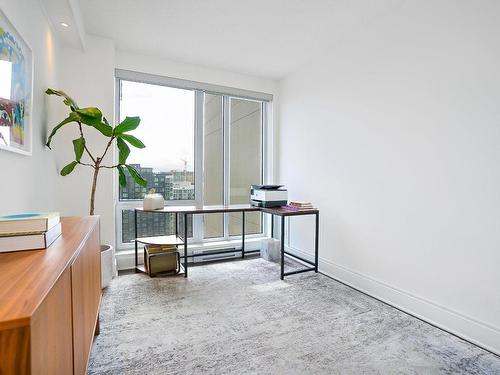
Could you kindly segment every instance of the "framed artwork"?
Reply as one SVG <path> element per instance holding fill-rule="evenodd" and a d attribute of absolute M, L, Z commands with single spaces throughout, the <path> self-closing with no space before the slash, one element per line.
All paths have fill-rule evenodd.
<path fill-rule="evenodd" d="M 33 75 L 33 58 L 31 49 L 0 9 L 0 149 L 2 149 L 27 155 L 31 155 L 32 147 L 32 123 L 31 119 L 32 107 Z"/>

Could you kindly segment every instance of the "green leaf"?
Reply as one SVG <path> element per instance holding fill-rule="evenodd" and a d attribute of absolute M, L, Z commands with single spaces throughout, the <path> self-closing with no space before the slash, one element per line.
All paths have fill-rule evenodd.
<path fill-rule="evenodd" d="M 117 168 L 119 173 L 119 185 L 123 187 L 126 187 L 127 183 L 126 176 L 123 170 L 123 168 L 122 166 L 118 166 Z"/>
<path fill-rule="evenodd" d="M 71 112 L 68 117 L 56 126 L 53 129 L 51 133 L 48 138 L 46 145 L 50 150 L 50 146 L 51 144 L 52 138 L 61 127 L 69 123 L 78 121 L 79 119 L 79 115 L 75 112 Z"/>
<path fill-rule="evenodd" d="M 145 145 L 137 138 L 131 135 L 127 134 L 117 134 L 116 136 L 126 141 L 131 145 L 137 148 L 145 148 Z"/>
<path fill-rule="evenodd" d="M 75 154 L 75 157 L 76 161 L 80 161 L 84 151 L 85 145 L 85 138 L 82 137 L 72 140 Z"/>
<path fill-rule="evenodd" d="M 99 120 L 100 121 L 102 117 L 102 113 L 98 108 L 94 107 L 87 107 L 85 108 L 77 109 L 76 112 L 83 116 L 88 117 L 94 118 Z"/>
<path fill-rule="evenodd" d="M 101 122 L 100 122 L 90 125 L 92 126 L 104 135 L 108 137 L 111 137 L 113 133 L 113 129 L 112 127 Z"/>
<path fill-rule="evenodd" d="M 138 117 L 126 117 L 114 130 L 115 134 L 120 134 L 134 130 L 137 128 L 140 122 L 140 118 Z"/>
<path fill-rule="evenodd" d="M 107 136 L 112 136 L 112 127 L 102 122 L 102 112 L 98 108 L 94 107 L 86 107 L 88 108 L 78 109 L 77 112 L 80 116 L 80 120 L 82 123 L 93 127 L 99 131 L 103 134 Z"/>
<path fill-rule="evenodd" d="M 94 107 L 85 107 L 87 108 L 78 109 L 77 111 L 80 116 L 82 123 L 93 127 L 104 135 L 108 137 L 112 137 L 113 130 L 111 126 L 107 124 L 107 120 L 103 118 L 102 113 L 98 108 Z"/>
<path fill-rule="evenodd" d="M 130 165 L 126 165 L 126 167 L 133 179 L 134 179 L 135 183 L 143 187 L 146 187 L 147 183 L 147 181 L 141 177 L 139 173 L 132 167 Z"/>
<path fill-rule="evenodd" d="M 77 161 L 74 161 L 70 163 L 63 168 L 60 173 L 63 176 L 65 176 L 69 174 L 73 171 L 75 167 L 78 163 Z"/>
<path fill-rule="evenodd" d="M 74 111 L 78 109 L 76 102 L 63 91 L 59 90 L 56 90 L 48 88 L 45 93 L 49 95 L 56 95 L 64 98 L 64 99 L 63 103 L 70 107 Z"/>
<path fill-rule="evenodd" d="M 119 164 L 125 164 L 128 157 L 130 153 L 130 149 L 123 139 L 117 138 L 117 144 L 119 151 Z"/>

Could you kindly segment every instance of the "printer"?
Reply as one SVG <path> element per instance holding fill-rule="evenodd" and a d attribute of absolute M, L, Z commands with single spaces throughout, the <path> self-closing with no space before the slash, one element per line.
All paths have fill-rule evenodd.
<path fill-rule="evenodd" d="M 288 194 L 287 190 L 283 188 L 283 185 L 251 185 L 250 194 L 250 202 L 253 206 L 269 208 L 272 207 L 279 207 L 287 205 L 288 201 Z"/>

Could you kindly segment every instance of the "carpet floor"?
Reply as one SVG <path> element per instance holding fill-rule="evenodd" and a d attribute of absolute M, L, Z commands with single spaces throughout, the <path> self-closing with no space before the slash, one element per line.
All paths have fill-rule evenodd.
<path fill-rule="evenodd" d="M 143 274 L 129 274 L 114 279 L 104 294 L 101 309 L 101 333 L 94 341 L 89 367 L 89 374 L 390 374 L 500 374 L 500 358 L 473 345 L 320 274 L 306 273 L 279 280 L 279 266 L 259 258 L 246 260 L 211 264 L 190 268 L 190 278 L 180 277 L 150 278 Z"/>

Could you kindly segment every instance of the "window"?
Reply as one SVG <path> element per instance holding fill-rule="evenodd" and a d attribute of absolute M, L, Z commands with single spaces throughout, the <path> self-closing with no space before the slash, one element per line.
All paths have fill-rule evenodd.
<path fill-rule="evenodd" d="M 146 189 L 136 185 L 131 177 L 127 174 L 127 187 L 118 189 L 117 220 L 118 248 L 124 248 L 132 244 L 135 234 L 135 222 L 134 207 L 140 206 L 145 193 L 152 188 L 164 196 L 167 205 L 215 205 L 249 203 L 250 184 L 262 183 L 264 167 L 263 146 L 263 135 L 266 101 L 249 99 L 196 89 L 171 87 L 161 82 L 156 83 L 149 81 L 117 78 L 117 111 L 120 122 L 127 116 L 140 116 L 141 125 L 132 133 L 145 143 L 146 149 L 132 149 L 128 160 L 148 182 Z M 241 235 L 242 214 L 212 214 L 203 216 L 188 216 L 188 234 L 194 241 L 219 240 Z M 137 226 L 139 236 L 175 234 L 175 215 L 170 215 L 139 212 Z M 246 234 L 261 235 L 263 230 L 261 213 L 246 213 Z M 183 224 L 179 216 L 180 229 Z"/>
<path fill-rule="evenodd" d="M 205 94 L 204 99 L 203 131 L 204 137 L 204 155 L 203 166 L 204 170 L 203 199 L 205 205 L 220 205 L 224 204 L 224 119 L 223 95 Z M 223 214 L 212 214 L 203 216 L 204 238 L 215 238 L 224 237 L 224 224 L 225 220 Z"/>
<path fill-rule="evenodd" d="M 120 96 L 120 122 L 128 116 L 140 116 L 141 120 L 140 126 L 131 133 L 143 141 L 148 146 L 144 150 L 132 149 L 128 160 L 148 182 L 147 187 L 143 188 L 135 184 L 128 178 L 126 188 L 119 187 L 119 200 L 130 199 L 143 199 L 145 194 L 149 189 L 153 188 L 167 200 L 195 200 L 194 177 L 194 128 L 195 100 L 193 91 L 128 81 L 121 81 Z"/>
<path fill-rule="evenodd" d="M 248 203 L 249 191 L 250 185 L 262 180 L 262 103 L 242 99 L 230 98 L 230 107 L 229 164 L 229 204 L 239 204 Z M 255 212 L 245 214 L 246 221 L 245 223 L 246 233 L 253 234 L 261 232 L 261 213 Z M 242 225 L 242 216 L 237 214 L 230 214 L 229 227 L 229 231 L 230 235 L 241 235 Z"/>
<path fill-rule="evenodd" d="M 204 136 L 204 171 L 203 200 L 205 205 L 232 204 L 244 204 L 249 202 L 250 185 L 262 182 L 263 167 L 262 146 L 263 112 L 264 102 L 213 94 L 204 94 L 203 132 Z M 242 213 L 233 214 L 216 214 L 204 215 L 204 238 L 217 238 L 241 235 L 242 225 Z M 246 234 L 257 234 L 262 232 L 261 213 L 246 213 L 245 218 Z"/>
<path fill-rule="evenodd" d="M 132 148 L 128 160 L 148 183 L 145 188 L 134 183 L 130 175 L 126 171 L 127 187 L 119 187 L 119 201 L 134 201 L 133 206 L 137 205 L 137 200 L 142 200 L 147 191 L 154 188 L 157 193 L 162 194 L 165 200 L 173 200 L 194 201 L 195 197 L 194 172 L 194 137 L 195 95 L 194 91 L 122 80 L 120 84 L 120 91 L 119 112 L 121 121 L 127 116 L 140 116 L 141 120 L 140 126 L 131 133 L 143 141 L 148 146 L 141 150 Z M 175 219 L 167 215 L 144 213 L 138 213 L 138 232 L 140 236 L 148 236 L 170 234 L 175 233 Z M 134 240 L 135 226 L 134 211 L 130 209 L 123 209 L 121 213 L 121 243 L 128 243 Z M 192 236 L 192 222 L 189 222 L 189 230 Z"/>

